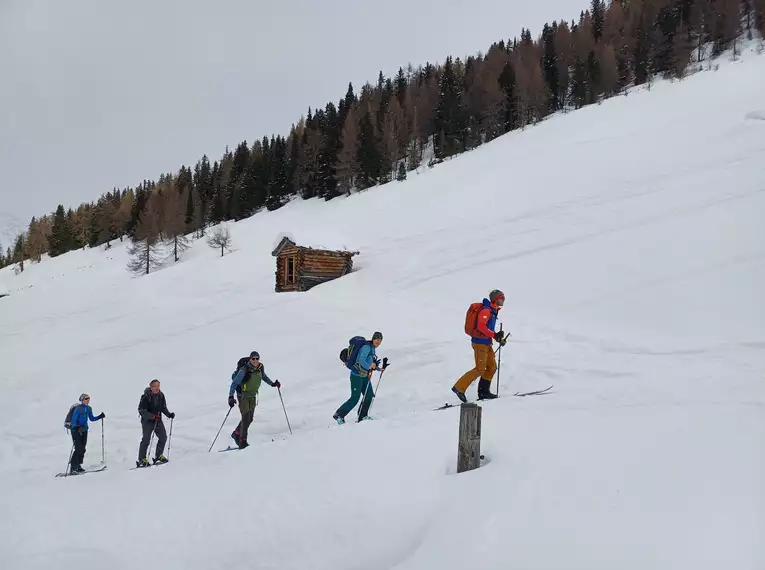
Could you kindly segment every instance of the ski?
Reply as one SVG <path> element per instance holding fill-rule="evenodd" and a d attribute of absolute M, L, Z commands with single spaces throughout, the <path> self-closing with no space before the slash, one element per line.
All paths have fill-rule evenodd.
<path fill-rule="evenodd" d="M 219 450 L 216 451 L 220 452 L 235 451 L 243 449 L 243 448 L 236 447 L 232 446 L 228 446 L 227 448 Z"/>
<path fill-rule="evenodd" d="M 515 396 L 522 397 L 528 396 L 545 394 L 554 387 L 554 385 L 550 385 L 549 387 L 542 390 L 533 391 L 522 393 L 517 392 L 513 395 Z"/>
<path fill-rule="evenodd" d="M 99 472 L 104 470 L 108 467 L 105 465 L 99 467 L 90 469 L 86 469 L 85 471 L 78 473 L 73 473 L 69 472 L 61 473 L 56 474 L 55 477 L 60 477 L 77 476 L 86 474 Z"/>
<path fill-rule="evenodd" d="M 443 410 L 456 407 L 459 407 L 462 403 L 457 404 L 447 403 L 442 406 L 433 409 L 433 411 Z M 487 399 L 477 400 L 474 402 L 469 401 L 465 403 L 484 403 L 493 400 L 500 399 L 499 398 Z"/>

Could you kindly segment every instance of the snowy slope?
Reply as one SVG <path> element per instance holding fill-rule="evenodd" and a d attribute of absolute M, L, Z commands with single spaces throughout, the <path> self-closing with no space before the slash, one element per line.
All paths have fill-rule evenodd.
<path fill-rule="evenodd" d="M 230 226 L 236 250 L 222 258 L 199 241 L 181 263 L 137 279 L 125 272 L 126 248 L 76 252 L 37 264 L 18 276 L 3 269 L 0 280 L 12 293 L 0 301 L 0 494 L 0 552 L 12 568 L 70 568 L 75 563 L 119 569 L 157 561 L 165 568 L 415 569 L 498 568 L 549 569 L 765 568 L 765 385 L 765 239 L 765 122 L 751 118 L 764 110 L 765 58 L 751 56 L 673 84 L 666 82 L 519 131 L 403 182 L 327 203 L 303 200 Z M 453 397 L 448 388 L 472 364 L 469 342 L 462 331 L 464 310 L 497 286 L 509 298 L 500 318 L 514 336 L 502 354 L 500 400 L 483 404 L 483 469 L 456 476 L 457 410 L 429 411 Z M 279 378 L 294 434 L 290 437 L 277 392 L 264 385 L 249 450 L 229 453 L 206 452 L 225 415 L 229 376 L 238 357 L 258 349 L 272 378 Z M 302 294 L 273 294 L 274 263 L 270 250 L 283 231 L 309 245 L 342 243 L 359 252 L 355 273 Z M 380 355 L 391 358 L 372 411 L 378 421 L 337 427 L 330 416 L 348 394 L 348 379 L 336 355 L 351 335 L 384 332 Z M 68 407 L 83 390 L 91 394 L 95 414 L 104 411 L 108 471 L 73 479 L 53 479 L 65 466 L 70 444 L 61 424 Z M 175 418 L 169 466 L 131 472 L 140 437 L 136 408 L 142 389 L 154 377 L 160 378 Z M 101 425 L 93 425 L 85 465 L 101 462 Z M 552 395 L 515 399 L 511 393 L 555 385 Z M 238 414 L 234 409 L 214 449 L 225 449 Z"/>

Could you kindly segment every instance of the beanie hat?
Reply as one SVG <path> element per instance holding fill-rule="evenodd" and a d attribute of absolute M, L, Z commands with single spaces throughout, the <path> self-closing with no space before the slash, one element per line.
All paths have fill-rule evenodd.
<path fill-rule="evenodd" d="M 373 333 L 372 340 L 378 340 L 376 339 L 382 340 L 383 338 L 383 336 L 381 332 L 377 331 Z"/>
<path fill-rule="evenodd" d="M 253 359 L 260 359 L 259 353 L 256 351 L 252 351 L 250 354 L 250 358 Z"/>
<path fill-rule="evenodd" d="M 492 303 L 498 298 L 505 298 L 505 296 L 503 292 L 497 289 L 491 291 L 489 295 L 489 299 Z"/>
<path fill-rule="evenodd" d="M 80 395 L 79 400 L 81 402 L 85 401 L 83 400 L 90 397 L 89 396 L 89 395 L 85 393 L 84 393 Z"/>

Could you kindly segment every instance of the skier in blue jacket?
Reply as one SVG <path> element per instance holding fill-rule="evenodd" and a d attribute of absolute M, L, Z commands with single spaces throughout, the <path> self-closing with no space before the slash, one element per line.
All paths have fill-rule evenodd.
<path fill-rule="evenodd" d="M 351 392 L 350 398 L 338 408 L 333 417 L 339 424 L 345 423 L 345 417 L 357 404 L 363 393 L 364 397 L 359 414 L 359 421 L 363 420 L 368 418 L 368 412 L 375 394 L 371 385 L 371 375 L 378 365 L 378 361 L 376 357 L 376 350 L 382 342 L 383 337 L 381 332 L 374 332 L 371 341 L 363 345 L 359 350 L 353 369 L 350 374 Z"/>
<path fill-rule="evenodd" d="M 103 412 L 98 416 L 94 417 L 92 409 L 89 404 L 91 397 L 87 394 L 82 394 L 79 399 L 80 404 L 75 405 L 72 412 L 70 429 L 74 448 L 71 459 L 71 473 L 83 473 L 85 470 L 81 467 L 86 449 L 88 432 L 88 420 L 93 421 L 101 420 L 106 417 Z"/>

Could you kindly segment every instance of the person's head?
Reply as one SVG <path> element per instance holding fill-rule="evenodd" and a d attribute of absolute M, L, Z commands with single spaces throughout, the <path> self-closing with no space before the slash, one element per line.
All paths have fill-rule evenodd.
<path fill-rule="evenodd" d="M 258 352 L 253 350 L 250 354 L 248 362 L 250 366 L 255 367 L 259 364 L 260 360 L 260 357 Z"/>
<path fill-rule="evenodd" d="M 505 297 L 504 293 L 496 288 L 495 290 L 491 291 L 489 295 L 489 299 L 491 303 L 498 307 L 502 307 L 504 305 Z"/>
<path fill-rule="evenodd" d="M 149 387 L 152 393 L 155 394 L 159 393 L 160 389 L 160 381 L 156 379 L 154 379 L 150 382 Z"/>
<path fill-rule="evenodd" d="M 87 405 L 89 405 L 90 400 L 90 396 L 88 394 L 84 393 L 79 397 L 79 401 L 84 404 Z"/>
<path fill-rule="evenodd" d="M 381 332 L 378 331 L 373 334 L 372 339 L 372 343 L 375 347 L 379 347 L 382 342 L 383 338 L 383 336 Z"/>

